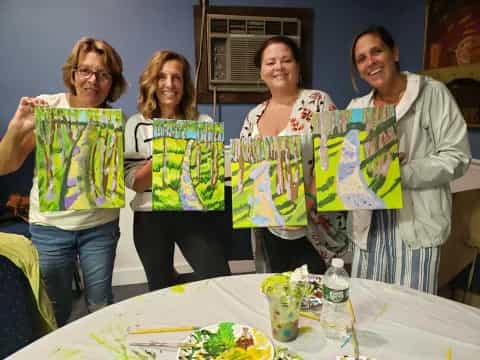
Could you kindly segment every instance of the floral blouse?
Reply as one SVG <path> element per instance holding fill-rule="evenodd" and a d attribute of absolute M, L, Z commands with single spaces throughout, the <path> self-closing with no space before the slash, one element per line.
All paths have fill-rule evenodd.
<path fill-rule="evenodd" d="M 336 110 L 335 104 L 327 93 L 319 90 L 302 89 L 293 107 L 288 124 L 277 136 L 300 135 L 307 135 L 302 139 L 303 147 L 304 177 L 307 184 L 311 181 L 311 175 L 313 172 L 313 146 L 310 135 L 312 131 L 313 127 L 311 123 L 314 112 L 322 112 Z M 266 101 L 258 105 L 249 112 L 245 120 L 240 134 L 240 138 L 260 137 L 258 125 L 270 101 Z"/>
<path fill-rule="evenodd" d="M 302 135 L 302 152 L 304 175 L 305 184 L 310 184 L 312 180 L 314 162 L 313 161 L 313 144 L 311 134 L 313 127 L 311 123 L 314 112 L 322 112 L 335 110 L 336 106 L 328 94 L 322 91 L 316 90 L 302 89 L 293 107 L 288 124 L 277 136 Z M 249 112 L 245 120 L 240 134 L 240 138 L 253 138 L 262 136 L 259 132 L 258 125 L 270 101 L 266 101 L 258 105 Z M 296 239 L 310 234 L 312 231 L 307 232 L 307 229 L 289 231 L 276 228 L 270 228 L 271 232 L 284 239 Z"/>

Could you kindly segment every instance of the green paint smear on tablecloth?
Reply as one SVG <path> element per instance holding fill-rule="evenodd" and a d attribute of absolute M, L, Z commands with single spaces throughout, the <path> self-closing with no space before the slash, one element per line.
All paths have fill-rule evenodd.
<path fill-rule="evenodd" d="M 375 316 L 374 319 L 375 321 L 379 319 L 381 317 L 387 312 L 389 306 L 386 302 Z"/>
<path fill-rule="evenodd" d="M 91 332 L 90 336 L 97 344 L 107 349 L 111 352 L 115 354 L 115 360 L 142 360 L 155 359 L 157 354 L 149 351 L 138 351 L 134 349 L 128 349 L 124 342 L 125 342 L 125 339 L 116 339 L 113 343 L 108 341 L 105 337 Z"/>
<path fill-rule="evenodd" d="M 313 330 L 314 329 L 310 326 L 303 326 L 299 327 L 299 335 L 301 335 L 312 332 Z"/>
<path fill-rule="evenodd" d="M 60 359 L 67 360 L 80 359 L 82 354 L 81 350 L 73 348 L 68 348 L 60 347 L 51 352 L 48 357 L 55 357 Z"/>
<path fill-rule="evenodd" d="M 169 287 L 170 291 L 171 291 L 178 294 L 182 294 L 184 293 L 186 289 L 186 285 L 180 284 L 181 285 L 177 285 Z"/>

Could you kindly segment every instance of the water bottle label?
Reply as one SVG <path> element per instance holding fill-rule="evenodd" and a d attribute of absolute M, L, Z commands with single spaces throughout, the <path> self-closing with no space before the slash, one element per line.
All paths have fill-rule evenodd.
<path fill-rule="evenodd" d="M 328 288 L 329 287 L 324 286 L 323 293 L 323 297 L 328 301 L 334 303 L 339 303 L 347 301 L 349 297 L 349 288 L 340 290 Z"/>

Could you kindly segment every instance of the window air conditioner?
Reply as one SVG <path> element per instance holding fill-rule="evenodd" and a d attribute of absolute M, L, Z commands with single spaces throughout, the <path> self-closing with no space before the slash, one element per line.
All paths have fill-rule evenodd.
<path fill-rule="evenodd" d="M 265 39 L 278 35 L 288 36 L 300 46 L 301 42 L 301 21 L 296 18 L 265 17 L 207 14 L 208 64 L 208 84 L 210 90 L 237 92 L 241 91 L 256 92 L 265 92 L 266 88 L 259 75 L 259 70 L 255 67 L 254 60 L 255 54 Z"/>

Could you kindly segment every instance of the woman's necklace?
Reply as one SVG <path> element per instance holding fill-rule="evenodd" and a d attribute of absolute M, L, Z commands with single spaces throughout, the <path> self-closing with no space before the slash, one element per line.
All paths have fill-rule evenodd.
<path fill-rule="evenodd" d="M 378 93 L 375 94 L 374 101 L 375 105 L 397 105 L 400 101 L 406 89 L 402 89 L 400 92 L 392 96 L 385 97 Z"/>
<path fill-rule="evenodd" d="M 392 95 L 388 95 L 386 96 L 381 94 L 377 91 L 375 91 L 374 98 L 374 103 L 376 106 L 385 105 L 397 105 L 400 101 L 406 90 L 406 79 L 403 79 L 400 90 L 396 93 Z"/>

